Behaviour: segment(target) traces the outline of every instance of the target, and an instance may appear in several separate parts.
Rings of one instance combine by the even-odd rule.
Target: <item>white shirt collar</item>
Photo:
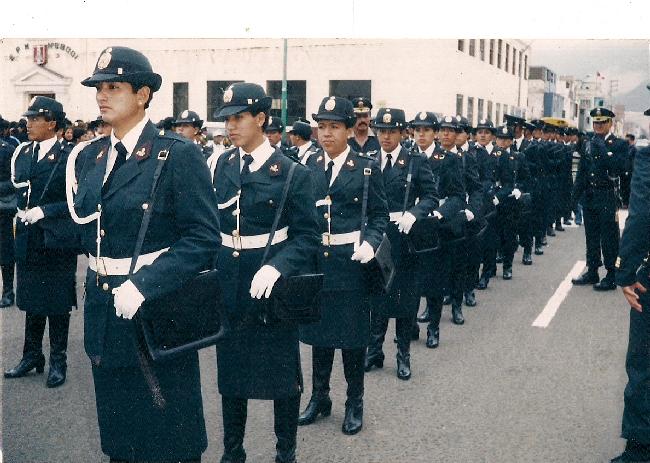
[[[461,147],[462,151],[464,152],[468,152],[469,150],[469,143],[467,140]]]
[[[298,157],[301,158],[312,145],[312,142],[310,141],[298,147]]]
[[[333,161],[334,163],[332,167],[332,174],[329,186],[331,186],[335,180],[339,173],[349,154],[351,150],[349,144],[344,151],[333,159],[331,159],[326,151],[324,151],[324,166],[326,170],[330,161]]]
[[[487,150],[488,154],[492,154],[491,153],[494,149],[494,145],[492,141],[491,141],[483,147]]]
[[[256,148],[250,153],[253,158],[253,160],[249,166],[250,173],[251,172],[257,171],[271,156],[275,151],[275,147],[272,146],[267,138],[265,136],[263,143]],[[244,164],[243,157],[246,153],[240,146],[239,150],[240,156],[240,170],[242,169]]]
[[[399,143],[398,145],[391,153],[390,151],[391,157],[391,167],[394,166],[397,159],[401,150],[401,146]],[[388,160],[387,157],[388,152],[386,152],[382,147],[381,149],[381,169],[383,170]]]
[[[149,119],[145,114],[145,117],[123,136],[121,140],[116,137],[114,130],[111,133],[111,141],[112,153],[115,154],[115,145],[121,141],[127,151],[127,159],[129,159],[132,153],[135,148],[145,126],[149,121]]]
[[[427,158],[430,158],[432,155],[436,147],[436,145],[434,141],[426,150],[423,151],[421,148],[418,147],[420,153],[424,153]]]
[[[38,143],[39,145],[38,161],[42,160],[52,148],[55,144],[57,141],[56,135],[51,138],[40,142],[34,142],[35,144]]]

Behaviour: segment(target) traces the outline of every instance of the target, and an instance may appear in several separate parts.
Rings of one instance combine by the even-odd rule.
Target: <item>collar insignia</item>
[[[276,176],[280,174],[280,164],[281,163],[277,162],[269,166],[270,174],[272,176]]]
[[[54,161],[55,157],[55,156],[53,153],[48,156],[48,160],[53,161]]]
[[[397,162],[399,165],[403,167],[404,165],[405,167],[405,163],[404,159],[398,159]]]

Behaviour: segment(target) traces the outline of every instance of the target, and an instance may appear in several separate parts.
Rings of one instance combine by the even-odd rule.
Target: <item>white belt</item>
[[[264,248],[267,244],[270,234],[266,234],[234,237],[227,234],[221,233],[222,245],[232,249],[242,250],[243,249],[255,249]],[[274,245],[284,241],[288,238],[288,227],[284,227],[284,228],[277,230],[273,238],[271,245]]]
[[[339,234],[334,234],[322,233],[322,244],[326,246],[332,246],[348,244],[358,243],[360,236],[360,231],[355,231],[347,233]]]
[[[400,211],[398,212],[390,212],[389,215],[389,219],[391,222],[395,222],[399,220],[403,215],[404,214]]]
[[[132,259],[133,258],[119,258],[99,257],[99,266],[95,256],[89,255],[89,268],[102,276],[124,276],[128,275]],[[165,248],[161,250],[139,256],[134,269],[134,274],[142,267],[146,265],[151,265],[160,255],[169,250],[169,248]]]

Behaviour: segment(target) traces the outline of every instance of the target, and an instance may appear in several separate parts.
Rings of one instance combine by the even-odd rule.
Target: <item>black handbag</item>
[[[180,288],[162,297],[152,300],[145,300],[134,318],[140,339],[149,356],[155,361],[173,358],[194,351],[217,344],[224,336],[227,330],[226,318],[223,313],[223,307],[218,272],[214,268],[200,273]],[[160,152],[151,190],[149,204],[143,215],[129,272],[131,277],[141,250],[152,214],[159,179],[169,151],[168,149]]]
[[[279,320],[291,321],[303,324],[319,321],[321,316],[320,311],[319,296],[323,285],[324,273],[314,273],[285,277],[280,277],[273,287],[270,298],[259,301],[263,306],[264,313],[269,313],[275,318]],[[261,267],[266,262],[287,198],[291,180],[298,163],[293,163],[289,170],[282,194],[261,262]]]
[[[371,293],[383,292],[389,294],[396,271],[392,256],[392,252],[391,245],[386,233],[383,233],[382,240],[376,251],[373,259],[366,264],[362,265],[364,279]],[[361,228],[360,231],[359,246],[363,243],[367,224],[367,208],[370,178],[372,171],[369,166],[364,169],[364,179]]]

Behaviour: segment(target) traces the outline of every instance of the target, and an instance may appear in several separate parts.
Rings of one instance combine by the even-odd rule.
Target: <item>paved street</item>
[[[521,265],[521,251],[516,255],[513,280],[493,279],[487,291],[477,291],[479,306],[465,309],[466,325],[453,326],[448,306],[443,314],[440,349],[430,350],[424,346],[424,326],[420,338],[412,348],[413,378],[407,383],[396,379],[392,326],[385,347],[387,359],[383,369],[366,374],[364,428],[358,436],[344,436],[340,431],[344,411],[345,387],[339,353],[336,357],[332,381],[333,415],[298,431],[300,462],[352,462],[357,463],[428,462],[464,463],[605,462],[620,452],[625,442],[619,438],[625,378],[624,365],[629,314],[620,292],[597,293],[589,287],[572,287],[546,329],[531,326],[577,261],[584,260],[584,229],[572,228],[550,240],[544,256],[535,256],[532,268]],[[83,351],[82,310],[73,313],[70,336],[68,382],[56,390],[45,389],[45,375],[32,374],[22,379],[0,381],[2,389],[2,449],[5,463],[80,463],[109,461],[100,451],[90,365]],[[201,353],[203,396],[210,443],[203,462],[217,462],[222,452],[220,398],[216,390],[215,352],[207,349]],[[272,402],[250,402],[245,446],[251,463],[273,462],[274,444]],[[18,362],[22,351],[24,314],[14,307],[0,313],[3,370]],[[302,358],[306,389],[302,402],[304,408],[311,390],[310,349],[303,345]]]

